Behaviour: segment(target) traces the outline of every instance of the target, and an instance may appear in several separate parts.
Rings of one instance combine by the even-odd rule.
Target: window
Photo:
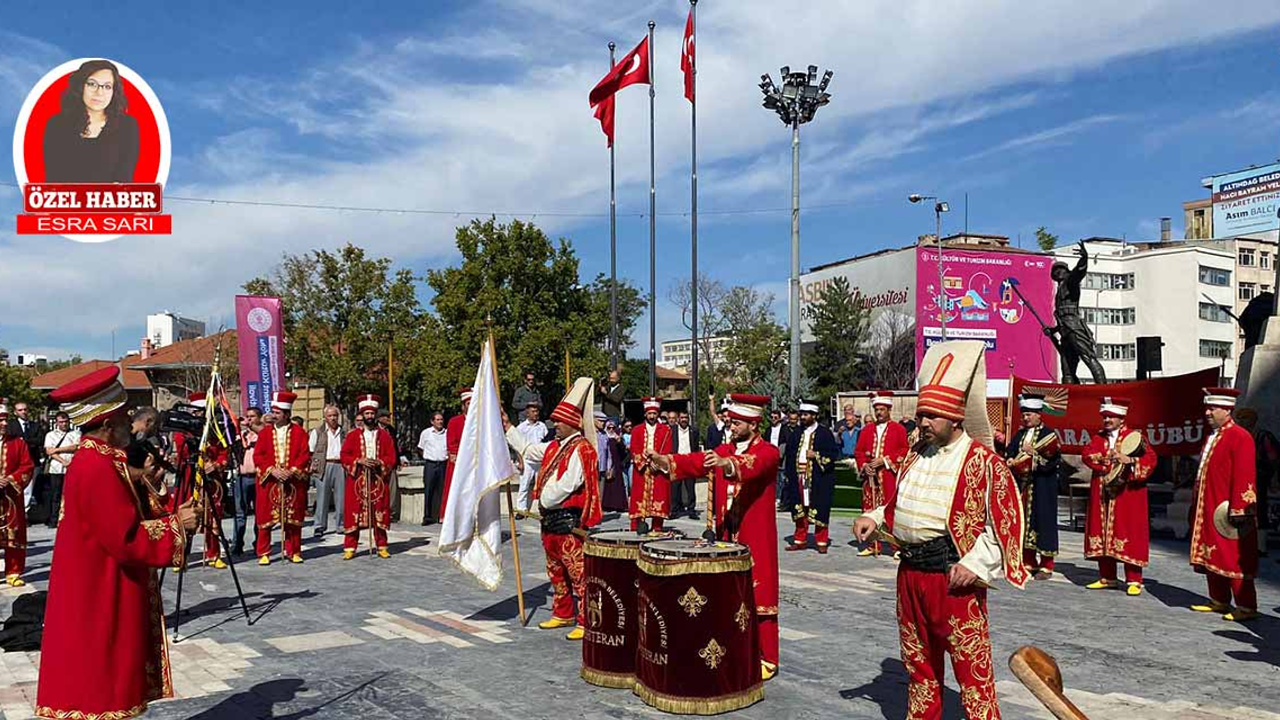
[[[1252,299],[1257,293],[1257,287],[1256,283],[1252,283],[1240,282],[1238,289],[1238,299],[1244,301]]]
[[[1110,344],[1100,343],[1096,345],[1099,360],[1118,361],[1132,361],[1136,359],[1136,345],[1131,343]]]
[[[1132,325],[1135,320],[1135,308],[1081,308],[1082,317],[1086,324],[1093,325]]]
[[[1199,268],[1199,282],[1204,284],[1220,286],[1226,287],[1230,285],[1230,271],[1225,269],[1201,265]]]
[[[1238,265],[1245,267],[1252,267],[1256,265],[1255,250],[1242,248],[1238,252]]]
[[[1222,341],[1201,339],[1199,342],[1199,353],[1200,357],[1217,359],[1225,357],[1229,357],[1233,348],[1233,344],[1228,341]]]
[[[1134,286],[1134,273],[1087,273],[1082,286],[1087,289],[1102,290],[1133,290]]]
[[[1271,253],[1264,251],[1260,252],[1260,268],[1265,269],[1271,269]]]
[[[1214,303],[1199,302],[1199,319],[1215,322],[1229,323],[1233,321],[1224,307]]]

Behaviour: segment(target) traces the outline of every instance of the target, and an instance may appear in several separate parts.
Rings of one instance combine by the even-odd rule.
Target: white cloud
[[[226,131],[203,147],[183,149],[184,157],[202,169],[171,177],[170,195],[388,207],[419,207],[490,211],[607,210],[607,157],[598,126],[587,108],[586,91],[605,73],[606,40],[615,39],[622,53],[643,36],[648,15],[657,16],[659,209],[683,210],[687,201],[688,113],[676,60],[684,18],[683,3],[651,2],[621,17],[615,2],[510,1],[481,4],[453,27],[432,27],[431,40],[371,38],[347,57],[324,57],[295,77],[217,78],[174,97],[225,119]],[[699,121],[704,209],[785,204],[787,132],[759,104],[758,75],[782,64],[811,61],[835,69],[832,103],[806,131],[806,198],[815,202],[867,192],[865,166],[914,152],[935,132],[1028,107],[1060,80],[1133,55],[1209,42],[1280,22],[1280,4],[1263,2],[1219,4],[1211,14],[1190,0],[1055,5],[988,0],[943,13],[929,2],[779,3],[757,0],[700,6]],[[466,216],[383,215],[173,203],[175,236],[126,238],[103,245],[77,245],[58,238],[1,236],[0,287],[29,287],[35,278],[52,293],[9,293],[7,315],[34,328],[57,323],[72,336],[130,321],[178,300],[193,315],[225,314],[241,282],[272,267],[281,254],[353,242],[408,263],[441,262],[452,256],[454,229]],[[648,168],[646,92],[632,87],[619,96],[617,157],[621,210],[644,208]],[[471,46],[498,69],[501,81],[478,83],[432,71],[439,62],[465,56]],[[0,106],[8,105],[38,69],[0,70]],[[1023,148],[1083,130],[1062,125],[1055,136],[1016,138],[1004,150]],[[536,221],[552,235],[572,232],[577,220],[542,216]],[[732,228],[717,238],[709,229],[706,242],[724,252],[732,243]],[[660,325],[674,330],[679,322],[660,299]],[[11,43],[2,43],[0,68],[12,68]]]

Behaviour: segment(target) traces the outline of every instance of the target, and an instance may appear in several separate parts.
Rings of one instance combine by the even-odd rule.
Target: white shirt
[[[946,535],[951,506],[963,465],[973,441],[966,433],[961,432],[958,438],[944,448],[926,448],[898,481],[893,533],[902,543],[915,544]],[[986,584],[1003,575],[1002,555],[989,510],[990,497],[984,531],[970,550],[959,562]],[[880,507],[863,514],[884,525],[884,508]]]
[[[682,427],[676,426],[676,445],[675,452],[678,454],[692,452],[692,446],[690,440],[690,429],[686,427]]]
[[[565,472],[557,477],[549,478],[542,488],[539,499],[539,505],[545,509],[556,509],[586,480],[579,453],[574,452],[570,457]],[[529,441],[520,431],[519,427],[513,427],[506,432],[506,438],[509,446],[522,456],[527,467],[531,463],[540,464],[550,443]],[[561,441],[562,446],[568,443],[582,433],[577,433]]]
[[[341,449],[344,439],[341,426],[336,429],[331,429],[326,422],[321,428],[317,428],[312,431],[309,438],[309,451],[314,452],[316,448],[318,434],[322,428],[327,431],[326,460],[340,460],[341,456]]]
[[[425,460],[441,462],[447,461],[448,457],[446,437],[447,431],[443,428],[437,430],[433,427],[428,427],[422,431],[417,447],[421,450]]]
[[[768,442],[776,447],[780,445],[780,436],[782,428],[781,422],[771,427],[769,431],[769,437]]]
[[[377,430],[364,429],[362,432],[365,454],[366,458],[377,458]]]
[[[52,430],[46,433],[44,441],[44,447],[47,453],[57,448],[67,446],[75,446],[79,444],[81,437],[79,429],[72,428],[64,433],[59,430]],[[64,455],[49,455],[48,473],[53,474],[65,474],[71,458]]]

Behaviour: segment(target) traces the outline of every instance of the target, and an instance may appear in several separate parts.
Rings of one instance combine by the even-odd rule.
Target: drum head
[[[588,539],[593,542],[609,545],[631,545],[638,546],[648,540],[647,536],[628,530],[609,530],[607,531],[599,531],[591,533]]]
[[[748,549],[741,544],[729,542],[718,542],[710,543],[700,540],[673,539],[647,542],[641,548],[641,553],[658,560],[679,559],[699,559],[742,556],[748,554]]]

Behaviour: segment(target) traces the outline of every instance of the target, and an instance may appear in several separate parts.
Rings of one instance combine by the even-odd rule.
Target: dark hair
[[[69,420],[69,413],[62,411],[58,411],[55,416],[55,421],[65,419]]]
[[[61,97],[59,115],[79,136],[88,128],[89,116],[83,100],[84,85],[91,75],[104,69],[111,70],[113,77],[113,89],[112,98],[105,110],[107,122],[101,133],[109,134],[119,127],[119,123],[114,121],[127,113],[127,100],[123,91],[117,66],[108,60],[99,59],[86,61],[71,75],[68,87]]]

